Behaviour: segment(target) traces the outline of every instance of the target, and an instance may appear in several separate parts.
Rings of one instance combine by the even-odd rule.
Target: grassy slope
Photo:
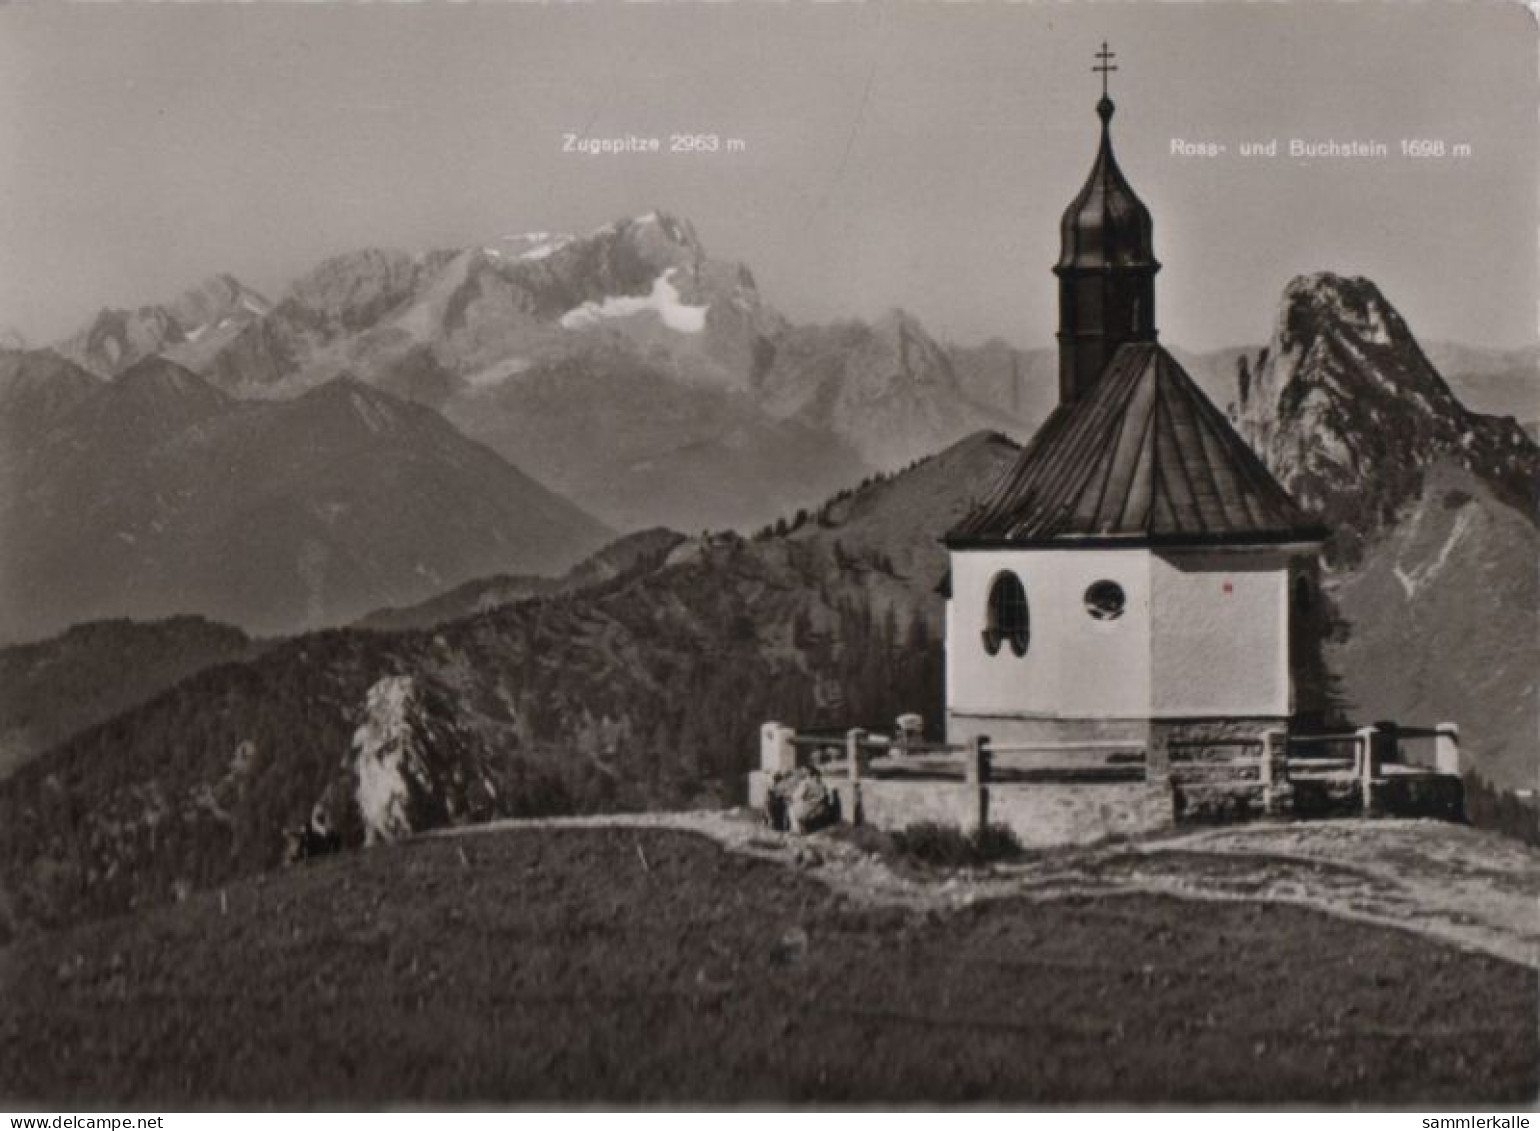
[[[1160,896],[981,903],[947,912],[854,904],[802,873],[725,852],[702,838],[671,832],[607,830],[505,833],[409,843],[241,883],[138,918],[103,922],[0,950],[0,1097],[155,1106],[645,1101],[926,1102],[1470,1103],[1526,1100],[1536,1093],[1535,971],[1299,908],[1251,903],[1197,905]]]
[[[1451,719],[1461,726],[1462,768],[1506,790],[1533,788],[1540,776],[1540,588],[1534,564],[1540,557],[1540,537],[1531,518],[1498,500],[1486,484],[1460,468],[1441,462],[1430,468],[1420,497],[1406,507],[1397,525],[1374,548],[1359,568],[1339,580],[1334,594],[1339,613],[1351,628],[1328,648],[1327,665],[1341,674],[1340,693],[1353,720],[1395,719],[1403,725],[1427,727]],[[1431,754],[1426,743],[1410,752],[1425,759]]]

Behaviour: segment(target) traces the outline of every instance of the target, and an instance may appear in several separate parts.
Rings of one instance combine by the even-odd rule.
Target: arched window
[[[1003,641],[1008,644],[1017,657],[1026,655],[1030,637],[1030,618],[1025,590],[1020,579],[1013,572],[1003,571],[996,577],[989,592],[983,641],[986,651],[991,655],[997,654]]]
[[[1087,611],[1093,618],[1100,620],[1112,620],[1121,616],[1126,609],[1126,595],[1121,586],[1111,580],[1102,580],[1094,583],[1085,591],[1084,600]]]

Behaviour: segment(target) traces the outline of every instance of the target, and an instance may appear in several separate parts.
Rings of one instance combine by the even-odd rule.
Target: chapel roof
[[[1158,343],[1123,344],[1086,398],[1058,406],[988,496],[945,536],[952,549],[1053,545],[1146,545],[1191,546],[1321,541],[1327,531],[1304,513],[1176,360]]]

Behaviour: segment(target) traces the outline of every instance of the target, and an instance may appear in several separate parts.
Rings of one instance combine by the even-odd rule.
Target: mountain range
[[[174,321],[161,354],[102,345],[88,370],[52,352],[0,353],[5,492],[6,600],[22,636],[92,616],[200,612],[257,632],[350,625],[253,645],[199,643],[181,668],[125,689],[110,716],[55,712],[48,734],[69,735],[0,782],[0,918],[27,925],[125,909],[275,863],[283,832],[320,805],[349,843],[472,816],[721,802],[733,796],[760,721],[777,716],[808,726],[888,725],[902,709],[940,718],[941,532],[1015,459],[1015,443],[1054,397],[1055,355],[1002,342],[946,347],[902,311],[868,323],[793,326],[762,301],[747,268],[709,260],[689,224],[656,212],[576,238],[533,234],[486,247],[416,256],[372,250],[328,261],[266,309],[235,282],[207,289],[206,308],[166,309],[101,342],[143,343]],[[1297,499],[1328,522],[1329,663],[1343,719],[1462,723],[1469,771],[1510,790],[1536,780],[1536,499],[1540,450],[1513,420],[1470,411],[1372,282],[1323,273],[1291,282],[1267,346],[1178,355]],[[14,662],[40,697],[65,636]],[[166,358],[202,325],[211,347],[192,370]],[[611,533],[562,495],[632,534],[604,546]],[[366,778],[369,796],[407,800],[367,811],[357,803]]]
[[[1025,434],[1035,420],[995,400],[976,401],[945,350],[911,316],[897,310],[871,325],[793,326],[762,297],[748,266],[711,259],[689,222],[655,211],[576,236],[535,233],[505,238],[490,245],[417,254],[372,248],[327,259],[271,303],[229,276],[218,276],[168,305],[104,311],[57,350],[89,372],[109,377],[157,353],[179,362],[231,397],[288,398],[344,375],[438,410],[466,434],[609,524],[626,530],[661,525],[687,530],[758,525],[875,471],[892,470],[984,426]]]
[[[0,585],[0,639],[36,638],[82,621],[123,616],[147,618],[192,612],[265,634],[351,620],[379,606],[418,600],[471,578],[503,570],[558,572],[610,538],[606,527],[485,448],[465,438],[436,413],[349,378],[330,380],[291,400],[238,401],[174,362],[155,355],[102,382],[47,352],[8,357],[0,367],[0,411],[7,437],[0,528],[5,553]]]
[[[896,309],[872,322],[793,325],[764,298],[748,266],[711,258],[689,221],[657,211],[609,224],[585,235],[523,234],[480,246],[415,254],[373,247],[322,261],[272,302],[229,275],[217,275],[169,304],[103,311],[56,350],[95,376],[112,377],[151,355],[177,361],[232,397],[289,398],[342,375],[426,405],[539,481],[619,530],[661,526],[684,530],[752,527],[825,496],[870,473],[892,470],[983,427],[1026,439],[1056,398],[1056,352],[991,341],[977,347],[941,344],[909,313]],[[1178,356],[1221,407],[1234,400],[1235,361],[1242,349]]]

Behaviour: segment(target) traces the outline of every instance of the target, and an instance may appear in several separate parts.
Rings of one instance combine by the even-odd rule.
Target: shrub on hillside
[[[893,846],[899,855],[926,864],[942,867],[980,867],[996,861],[1012,859],[1021,855],[1022,847],[1014,832],[1006,825],[990,824],[965,832],[957,826],[927,821],[911,824],[892,835]]]
[[[1540,846],[1540,805],[1533,795],[1525,796],[1492,785],[1479,775],[1471,774],[1465,778],[1465,811],[1470,824],[1477,827],[1488,828],[1531,845]]]

